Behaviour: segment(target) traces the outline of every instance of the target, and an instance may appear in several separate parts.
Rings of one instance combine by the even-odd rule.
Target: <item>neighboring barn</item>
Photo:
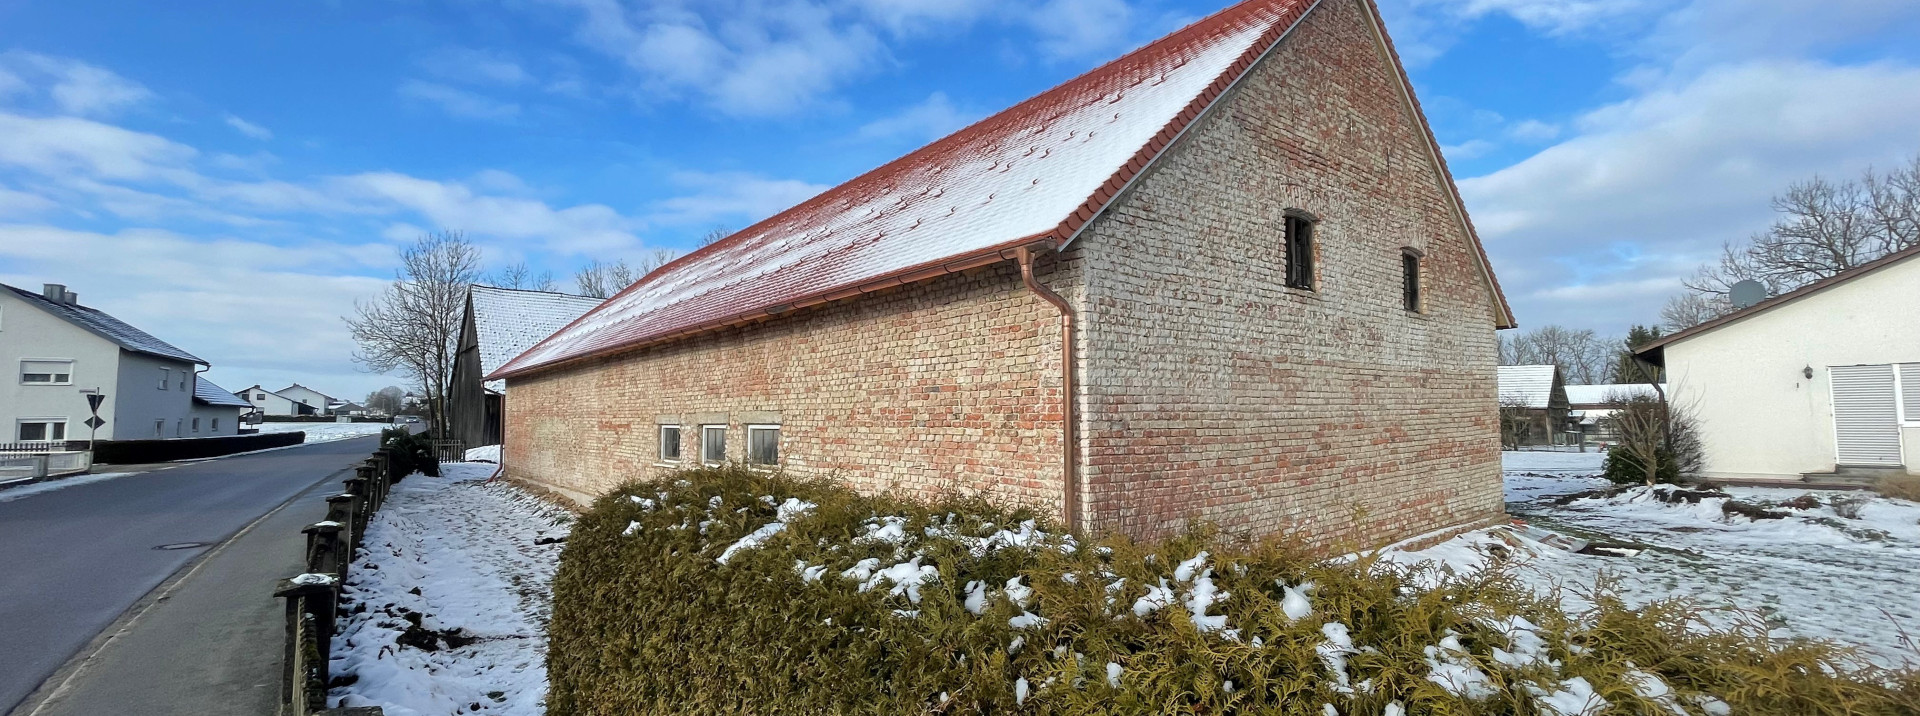
[[[1373,5],[1367,0],[1257,0],[1241,3],[665,266],[493,373],[511,386],[503,461],[508,476],[583,501],[653,471],[722,460],[780,466],[797,475],[841,478],[860,490],[922,495],[975,491],[1056,510],[1072,524],[1139,535],[1164,535],[1200,518],[1244,534],[1296,530],[1304,544],[1376,543],[1488,521],[1502,515],[1494,330],[1513,322]]]
[[[1556,365],[1499,366],[1498,370],[1499,400],[1502,417],[1503,442],[1511,447],[1569,444],[1572,427],[1570,420],[1570,402],[1562,374]]]
[[[1694,412],[1704,451],[1703,477],[1721,480],[1828,480],[1856,476],[1862,479],[1920,470],[1920,247],[1913,247],[1648,344],[1637,355],[1664,368],[1672,402]]]
[[[507,391],[503,380],[487,380],[483,377],[601,303],[603,299],[550,292],[500,288],[476,284],[470,287],[461,326],[453,378],[449,389],[448,416],[452,437],[471,447],[501,444],[502,407]]]

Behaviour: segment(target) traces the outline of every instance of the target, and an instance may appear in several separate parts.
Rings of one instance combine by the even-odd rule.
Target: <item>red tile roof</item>
[[[1309,0],[1246,0],[664,266],[498,369],[490,377],[505,377],[1011,258],[1016,247],[1042,242],[1058,247],[1094,216],[1311,9]]]

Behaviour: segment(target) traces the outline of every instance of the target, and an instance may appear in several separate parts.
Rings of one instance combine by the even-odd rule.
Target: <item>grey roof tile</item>
[[[130,351],[210,366],[208,362],[96,309],[51,301],[40,294],[0,283],[3,288],[11,291],[22,300],[105,338]]]
[[[251,403],[238,397],[235,393],[224,389],[203,377],[196,374],[195,383],[194,400],[208,405],[252,408]]]

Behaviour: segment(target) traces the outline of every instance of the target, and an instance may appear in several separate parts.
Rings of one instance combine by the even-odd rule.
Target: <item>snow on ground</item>
[[[444,463],[442,479],[413,474],[398,484],[369,526],[364,546],[349,570],[344,592],[350,601],[333,648],[331,673],[341,685],[330,692],[336,706],[381,706],[389,716],[441,715],[475,713],[539,715],[544,712],[546,627],[551,612],[550,587],[562,544],[571,526],[571,515],[508,484],[484,482],[496,466],[478,463]]]
[[[1533,525],[1584,539],[1645,546],[1648,550],[1634,557],[1575,554],[1484,529],[1421,551],[1389,555],[1398,562],[1434,560],[1465,570],[1479,567],[1493,544],[1512,549],[1519,541],[1517,574],[1537,587],[1564,584],[1570,610],[1586,608],[1579,591],[1591,587],[1603,572],[1616,579],[1622,597],[1632,606],[1668,597],[1686,597],[1722,610],[1716,620],[1730,623],[1741,609],[1764,618],[1778,636],[1822,638],[1861,648],[1864,655],[1883,665],[1920,664],[1920,648],[1904,641],[1900,630],[1920,635],[1920,534],[1920,503],[1882,498],[1870,493],[1781,488],[1729,488],[1727,498],[1709,497],[1694,503],[1669,504],[1655,499],[1650,488],[1634,488],[1610,497],[1591,497],[1556,506],[1554,498],[1605,486],[1605,481],[1586,473],[1598,473],[1599,457],[1588,453],[1505,453],[1508,511]],[[1788,513],[1785,518],[1755,520],[1722,512],[1728,499],[1759,505],[1777,505],[1810,495],[1806,509],[1772,508]]]
[[[379,434],[382,430],[395,427],[387,423],[290,422],[265,422],[256,426],[262,434],[303,431],[307,434],[304,443],[309,444],[347,439]]]
[[[9,502],[53,491],[91,483],[114,479],[140,473],[116,472],[77,475],[49,480],[0,490],[0,502]]]
[[[478,462],[499,463],[501,456],[501,446],[496,444],[469,449],[464,452],[464,459],[469,462]]]

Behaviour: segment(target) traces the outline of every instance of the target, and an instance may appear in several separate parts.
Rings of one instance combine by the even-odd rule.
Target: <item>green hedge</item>
[[[688,471],[662,482],[632,482],[597,501],[572,532],[556,576],[549,657],[549,715],[845,713],[1300,713],[1381,714],[1397,701],[1407,714],[1530,714],[1577,690],[1576,676],[1620,713],[1705,713],[1695,696],[1723,699],[1738,714],[1910,714],[1920,707],[1920,681],[1911,673],[1878,672],[1823,644],[1768,642],[1764,628],[1707,634],[1685,603],[1659,603],[1633,612],[1602,592],[1595,613],[1572,619],[1497,569],[1467,578],[1393,567],[1367,558],[1325,561],[1290,550],[1284,537],[1255,544],[1231,544],[1200,530],[1155,545],[1110,538],[1091,545],[1060,535],[1030,512],[959,498],[925,504],[857,495],[838,487],[730,467]],[[842,576],[869,558],[902,574],[931,569],[915,592],[894,581]],[[1459,696],[1430,676],[1478,673],[1483,693]],[[1289,618],[1285,588],[1312,581],[1309,616]],[[1185,604],[1205,583],[1231,595],[1195,616]],[[1165,583],[1174,602],[1138,617],[1134,607]],[[744,537],[780,521],[784,506],[789,519],[756,547],[727,551]],[[1345,625],[1355,649],[1330,648],[1329,624]],[[1495,648],[1543,659],[1518,668],[1499,663]],[[1328,657],[1344,658],[1349,687],[1342,688]],[[866,537],[891,534],[888,518],[898,519],[898,542]],[[1536,628],[1514,630],[1515,615]],[[1031,614],[1045,621],[1017,629]]]

